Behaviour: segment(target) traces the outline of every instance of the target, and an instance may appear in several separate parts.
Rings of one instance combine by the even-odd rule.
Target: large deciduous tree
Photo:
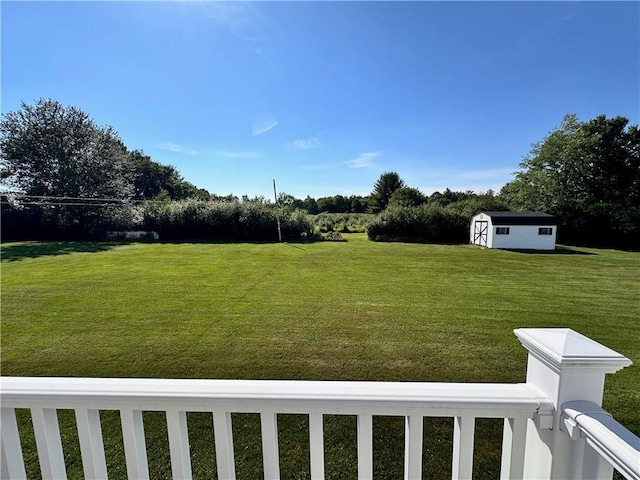
[[[192,184],[184,180],[176,168],[169,165],[164,165],[154,161],[149,156],[138,150],[133,150],[129,155],[134,167],[134,173],[133,177],[135,196],[136,199],[163,199],[180,200],[190,198],[195,198],[206,200],[212,196],[204,189],[199,189]]]
[[[2,149],[2,180],[28,195],[128,198],[134,193],[131,178],[132,166],[125,147],[112,127],[98,127],[85,112],[73,107],[66,108],[56,101],[41,99],[34,106],[23,103],[20,111],[7,113],[0,123],[0,145]]]
[[[1,150],[2,186],[6,189],[16,191],[42,203],[40,217],[51,222],[61,229],[87,231],[93,227],[114,221],[123,211],[116,208],[99,208],[82,201],[76,201],[77,205],[58,205],[66,199],[106,198],[127,201],[134,194],[133,175],[134,167],[125,146],[112,128],[99,126],[83,111],[74,107],[65,107],[56,101],[41,99],[31,106],[23,102],[20,110],[5,114],[0,123],[0,146]]]
[[[607,244],[627,246],[635,242],[640,247],[640,132],[637,126],[628,126],[628,119],[621,117],[608,118],[602,115],[583,123],[574,115],[566,115],[559,126],[541,141],[533,145],[531,152],[524,158],[514,180],[501,189],[501,196],[509,202],[512,208],[520,210],[541,210],[558,215],[560,219],[560,235],[564,240],[589,244]]]
[[[379,178],[374,185],[373,191],[371,195],[375,212],[382,212],[389,204],[391,197],[396,190],[405,187],[405,183],[396,172],[384,172]]]

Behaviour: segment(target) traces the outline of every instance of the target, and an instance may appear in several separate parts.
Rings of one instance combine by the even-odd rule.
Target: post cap
[[[598,373],[613,373],[632,364],[631,360],[609,348],[569,328],[515,328],[514,333],[526,349],[535,357],[551,368],[557,371],[578,371]]]

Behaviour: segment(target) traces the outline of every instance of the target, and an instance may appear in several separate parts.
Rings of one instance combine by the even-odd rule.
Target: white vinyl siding
[[[470,226],[470,243],[490,248],[507,249],[540,250],[555,250],[555,246],[557,231],[557,226],[542,223],[537,225],[503,225],[495,225],[492,217],[484,213],[480,213],[472,218]],[[479,222],[487,222],[487,226],[486,243],[478,241],[478,226]]]
[[[514,249],[555,250],[555,235],[539,235],[539,228],[545,228],[552,229],[552,227],[544,227],[524,225],[515,225],[509,227],[509,235],[495,235],[491,244],[491,248]]]

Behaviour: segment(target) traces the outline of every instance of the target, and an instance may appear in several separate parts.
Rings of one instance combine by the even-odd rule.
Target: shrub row
[[[141,209],[141,225],[143,229],[157,231],[161,239],[174,240],[215,240],[274,241],[278,240],[276,210],[274,206],[257,202],[245,202],[207,201],[192,199],[188,200],[163,203],[147,203]],[[295,240],[311,234],[312,225],[305,211],[298,210],[280,213],[280,225],[283,239]]]
[[[136,209],[126,205],[97,206],[93,205],[65,205],[59,204],[29,205],[11,204],[3,203],[1,209],[1,241],[34,240],[99,240],[104,238],[106,230],[134,230],[139,228],[136,219]]]
[[[139,206],[99,207],[95,206],[85,207],[63,206],[59,207],[35,206],[19,208],[3,205],[2,212],[2,240],[56,239],[77,240],[105,238],[107,230],[146,230],[159,232],[161,240],[269,241],[278,241],[276,210],[274,205],[257,202],[236,202],[189,199],[169,202],[148,202]],[[310,236],[313,228],[308,214],[300,209],[279,214],[283,240],[295,240]],[[80,213],[79,208],[86,210]]]
[[[366,227],[368,238],[373,241],[396,241],[436,243],[468,243],[469,219],[464,215],[452,209],[431,204],[414,207],[391,207],[382,212],[371,220]]]

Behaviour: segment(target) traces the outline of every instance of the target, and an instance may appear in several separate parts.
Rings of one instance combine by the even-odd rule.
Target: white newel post
[[[572,440],[562,425],[562,405],[570,401],[582,400],[602,404],[605,373],[613,373],[631,364],[630,360],[618,353],[570,329],[558,328],[523,329],[514,330],[522,345],[529,351],[526,382],[539,388],[554,404],[552,428],[539,428],[533,420],[527,421],[524,473],[524,478],[557,480],[580,479],[612,479],[612,468],[583,441]]]

